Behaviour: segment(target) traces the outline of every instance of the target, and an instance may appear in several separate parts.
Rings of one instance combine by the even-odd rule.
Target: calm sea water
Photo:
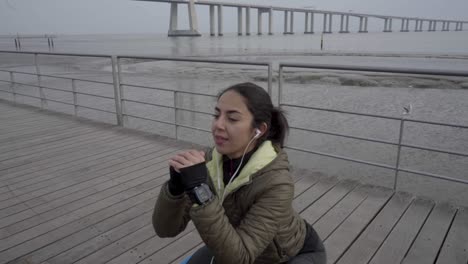
[[[60,52],[133,55],[189,56],[243,60],[397,67],[425,69],[468,70],[468,32],[414,32],[410,33],[324,34],[324,50],[320,51],[320,35],[310,35],[236,36],[188,38],[169,38],[163,35],[92,35],[58,36],[53,50],[48,49],[47,40],[22,40],[22,50]],[[407,76],[390,76],[358,73],[348,74],[319,71],[320,78],[316,78],[317,72],[296,70],[287,72],[283,96],[286,103],[397,117],[401,117],[403,108],[412,105],[411,118],[468,125],[468,80]],[[229,65],[207,65],[144,61],[124,62],[122,76],[125,83],[159,87],[181,91],[197,91],[215,95],[221,89],[239,81],[252,81],[265,86],[266,70],[253,67],[237,67]],[[399,122],[380,119],[373,119],[286,107],[291,125],[395,142],[399,131]],[[394,166],[396,159],[396,147],[292,130],[288,145]],[[290,151],[292,163],[328,175],[343,176],[391,187],[393,183],[393,171],[312,155],[306,155]],[[468,153],[468,130],[411,124],[406,127],[403,141],[407,143]],[[41,73],[95,80],[112,81],[109,62],[99,59],[56,58],[52,56],[41,56]],[[428,172],[468,179],[468,158],[408,149],[402,151],[402,166]],[[402,190],[468,205],[468,186],[409,174],[401,173],[398,188]],[[172,109],[130,103],[126,103],[127,113],[154,119],[173,120],[192,126],[208,128],[212,117],[179,111],[177,117]],[[156,104],[171,105],[175,102],[172,93],[125,87],[126,98]],[[32,57],[0,54],[0,67],[29,72],[35,72]],[[174,133],[173,126],[129,118],[126,125],[130,127],[170,136]],[[210,98],[178,96],[178,106],[203,111],[212,111],[214,101]],[[77,81],[78,91],[113,96],[113,86]],[[87,96],[78,96],[79,104],[114,111],[113,100],[103,100]],[[211,144],[206,133],[180,128],[178,137],[201,144]],[[79,115],[115,123],[115,115],[81,109]],[[43,77],[41,85],[63,89],[72,89],[69,81]],[[73,103],[72,97],[67,93],[49,90],[45,92],[48,98]],[[72,114],[74,109],[49,101],[48,108]],[[0,39],[0,50],[15,50],[11,39]],[[37,77],[17,74],[15,81],[36,83]],[[26,86],[16,86],[18,92],[38,95],[37,89]],[[39,105],[37,100],[18,98],[28,104]],[[0,89],[5,90],[12,88],[2,83]],[[1,98],[11,99],[7,94],[0,93]],[[0,78],[7,80],[9,75],[2,73]]]

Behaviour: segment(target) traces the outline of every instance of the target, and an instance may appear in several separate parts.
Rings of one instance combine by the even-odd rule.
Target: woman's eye
[[[229,121],[234,122],[239,121],[237,119],[233,118],[228,118]]]
[[[219,117],[219,114],[213,114],[213,118],[216,119],[220,118]]]

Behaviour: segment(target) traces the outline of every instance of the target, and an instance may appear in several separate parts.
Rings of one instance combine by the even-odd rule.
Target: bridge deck
[[[201,239],[191,224],[184,233],[173,239],[162,239],[155,236],[150,222],[153,205],[161,185],[167,178],[167,158],[176,152],[191,145],[165,138],[133,131],[114,126],[76,119],[27,107],[17,107],[0,100],[0,263],[123,263],[177,263],[200,246]],[[466,264],[468,259],[468,209],[437,203],[379,187],[364,185],[354,181],[314,176],[306,171],[296,170],[296,195],[294,206],[316,229],[325,242],[330,263],[461,263]]]

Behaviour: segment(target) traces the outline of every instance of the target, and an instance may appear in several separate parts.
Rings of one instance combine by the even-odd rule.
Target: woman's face
[[[219,99],[215,108],[214,118],[212,124],[212,133],[216,148],[218,152],[231,158],[238,158],[242,156],[249,142],[255,135],[254,129],[252,126],[253,117],[251,113],[248,109],[243,97],[238,93],[234,91],[226,91]],[[247,152],[254,148],[256,142],[252,142]]]

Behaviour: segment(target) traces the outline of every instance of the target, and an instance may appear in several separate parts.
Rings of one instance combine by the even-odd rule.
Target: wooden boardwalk
[[[161,186],[168,178],[167,158],[190,144],[109,125],[96,123],[26,107],[17,107],[0,100],[0,263],[178,263],[186,256],[194,252],[202,243],[192,224],[175,239],[162,239],[156,236],[151,225],[151,216],[154,203]],[[302,170],[295,170],[296,188],[295,209],[313,225],[325,242],[328,254],[329,263],[409,263],[466,264],[468,260],[468,210],[418,198],[406,193],[395,193],[391,190],[359,183],[354,181],[316,176]]]

